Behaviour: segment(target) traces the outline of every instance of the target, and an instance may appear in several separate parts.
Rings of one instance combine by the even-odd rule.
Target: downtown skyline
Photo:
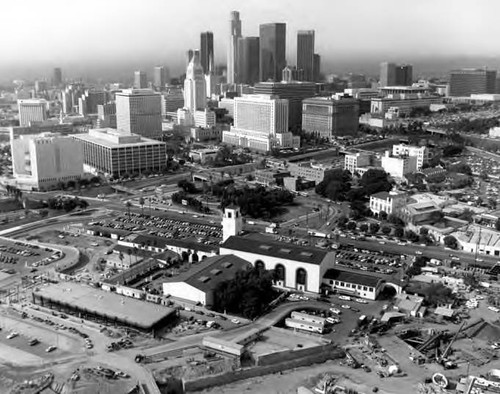
[[[145,68],[148,75],[155,65],[166,65],[174,76],[182,73],[185,66],[184,54],[187,48],[200,48],[200,33],[211,30],[214,34],[215,65],[226,66],[229,31],[230,11],[240,11],[243,36],[258,36],[260,24],[286,22],[287,37],[286,58],[287,64],[296,65],[297,31],[302,30],[315,30],[315,51],[322,56],[322,72],[334,71],[342,64],[356,63],[353,71],[362,71],[363,61],[369,73],[374,65],[386,60],[414,61],[419,58],[474,57],[494,60],[498,53],[493,40],[487,39],[500,33],[494,22],[495,10],[500,10],[500,6],[489,0],[481,0],[473,4],[462,1],[421,1],[403,6],[401,1],[385,0],[378,2],[313,0],[307,3],[265,2],[260,0],[240,1],[224,0],[214,4],[193,0],[178,3],[170,1],[150,0],[145,2],[109,0],[105,2],[90,0],[83,9],[79,4],[53,0],[44,3],[29,0],[4,6],[5,23],[0,26],[0,36],[9,38],[2,45],[2,63],[0,67],[0,81],[23,76],[22,71],[61,66],[69,77],[88,74],[99,75],[98,69],[124,69]]]

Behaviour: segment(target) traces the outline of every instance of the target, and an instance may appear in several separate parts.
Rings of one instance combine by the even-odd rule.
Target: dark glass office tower
[[[253,85],[259,81],[259,37],[244,37],[238,39],[238,59],[239,63],[238,67],[239,73],[238,78],[238,82],[241,83]]]
[[[282,71],[286,65],[286,23],[270,23],[260,25],[260,58],[259,77],[260,81],[273,81],[277,82],[281,80]]]
[[[201,63],[204,73],[208,74],[210,70],[214,71],[214,48],[213,33],[208,31],[201,33],[201,43],[200,47]]]
[[[303,69],[303,81],[314,81],[314,56],[315,34],[314,30],[304,30],[302,31],[298,31],[297,38],[297,69]]]

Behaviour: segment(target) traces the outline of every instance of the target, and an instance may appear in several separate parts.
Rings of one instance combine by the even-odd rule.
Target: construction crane
[[[451,347],[457,338],[459,334],[462,330],[466,323],[465,321],[464,321],[459,328],[446,348],[437,361],[439,363],[443,365],[446,369],[450,369],[455,367],[457,365],[447,360],[447,357],[451,349]]]

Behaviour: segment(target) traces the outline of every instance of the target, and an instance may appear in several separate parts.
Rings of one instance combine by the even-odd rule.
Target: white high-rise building
[[[278,133],[288,132],[288,100],[284,99],[280,99],[276,96],[262,95],[245,95],[241,97],[234,98],[234,128],[238,129],[249,130],[269,134],[274,136]]]
[[[126,89],[121,92],[116,93],[116,107],[117,129],[127,133],[137,134],[146,137],[156,137],[161,135],[162,131],[162,119],[161,114],[162,110],[161,95],[149,89]]]
[[[417,166],[416,170],[419,171],[422,169],[424,162],[428,160],[429,153],[428,149],[424,146],[414,146],[402,144],[393,145],[393,150],[392,152],[394,156],[402,156],[406,155],[409,156],[415,156],[417,159]]]
[[[234,126],[228,131],[223,131],[223,142],[260,151],[268,151],[275,147],[287,148],[298,147],[301,142],[288,131],[288,100],[268,95],[257,95],[246,95],[234,99]]]
[[[230,29],[230,33],[228,50],[227,67],[227,82],[230,84],[238,83],[238,39],[241,38],[241,22],[238,11],[231,11]]]
[[[23,189],[34,190],[48,190],[52,188],[57,187],[60,182],[65,183],[79,179],[83,176],[83,155],[82,144],[71,137],[52,133],[43,133],[34,135],[20,135],[11,139],[12,159],[13,174],[18,186]]]
[[[391,176],[398,179],[398,180],[403,179],[406,174],[417,172],[417,157],[415,156],[401,155],[403,156],[391,156],[389,151],[386,151],[384,155],[381,160],[381,165],[384,170]]]
[[[20,126],[30,126],[30,122],[42,122],[47,119],[48,105],[47,101],[43,99],[24,99],[22,100],[18,100],[19,120]]]
[[[207,93],[205,76],[200,61],[200,54],[199,50],[195,50],[192,57],[189,62],[186,73],[186,78],[184,82],[184,108],[188,109],[193,115],[196,110],[204,110],[206,107],[206,101]]]

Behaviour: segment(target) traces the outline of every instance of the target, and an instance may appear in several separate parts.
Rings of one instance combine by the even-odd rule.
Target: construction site
[[[500,325],[487,322],[480,318],[468,323],[464,321],[455,331],[446,330],[440,330],[435,328],[427,329],[409,329],[398,333],[398,337],[413,348],[411,358],[416,364],[435,363],[442,365],[446,369],[455,369],[461,366],[470,366],[481,367],[498,358],[491,338],[500,338]]]

